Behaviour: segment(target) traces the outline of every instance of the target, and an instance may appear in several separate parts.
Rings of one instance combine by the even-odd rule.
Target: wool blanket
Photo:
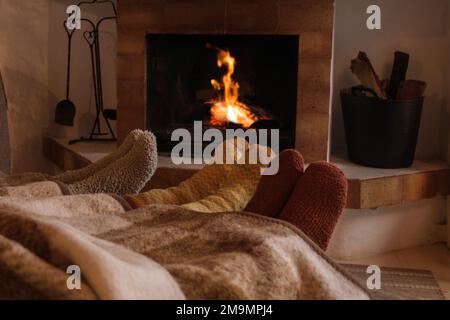
[[[201,213],[170,205],[153,205],[133,211],[122,198],[106,194],[90,195],[62,195],[64,191],[48,196],[50,188],[46,188],[46,197],[18,197],[13,189],[8,190],[17,196],[0,196],[0,298],[9,299],[259,299],[369,299],[368,293],[343,271],[302,233],[293,226],[284,222],[247,213]],[[66,271],[72,266],[78,267],[81,274],[81,289],[70,290],[68,284],[69,275]]]

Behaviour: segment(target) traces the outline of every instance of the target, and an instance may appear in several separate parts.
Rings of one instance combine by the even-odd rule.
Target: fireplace
[[[295,144],[296,112],[297,106],[297,84],[299,36],[283,35],[194,35],[172,34],[149,34],[147,38],[147,61],[148,67],[147,76],[148,86],[147,127],[157,136],[159,151],[170,151],[173,146],[171,139],[172,130],[180,128],[193,130],[194,121],[202,121],[204,130],[211,128],[225,129],[230,128],[259,128],[280,130],[280,149],[293,148]],[[223,77],[228,75],[232,84],[228,94],[224,94],[225,88]],[[223,54],[223,65],[218,68],[218,54]],[[233,62],[232,66],[227,65],[226,58]],[[231,96],[228,102],[223,101],[227,96]]]
[[[240,84],[239,101],[253,108],[264,109],[272,121],[263,125],[280,126],[283,147],[293,147],[301,152],[308,162],[328,159],[330,122],[331,71],[333,16],[333,0],[159,0],[155,1],[129,0],[118,0],[118,137],[120,141],[134,128],[155,130],[161,141],[159,149],[163,148],[169,132],[178,126],[186,126],[193,120],[199,120],[209,123],[209,108],[204,102],[218,97],[211,86],[211,79],[219,80],[225,69],[217,67],[215,51],[207,48],[205,41],[221,49],[227,49],[236,60],[236,69],[232,78]],[[163,77],[160,68],[174,68],[167,65],[168,52],[183,43],[187,45],[178,51],[181,62],[175,62],[178,71],[171,70]],[[259,59],[268,59],[270,65],[264,70]],[[179,63],[185,67],[194,65],[196,72],[183,70]],[[275,89],[265,90],[269,83],[276,84]],[[279,80],[265,82],[268,75]],[[275,44],[281,48],[277,53],[271,45]],[[232,121],[221,125],[235,126]],[[285,78],[280,78],[279,73],[284,73]],[[167,87],[159,86],[165,82]],[[168,112],[161,112],[165,107]],[[163,100],[161,96],[170,97]]]

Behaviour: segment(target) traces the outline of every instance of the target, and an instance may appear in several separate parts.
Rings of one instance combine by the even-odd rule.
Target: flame
[[[222,83],[212,78],[211,84],[215,90],[221,93],[221,98],[208,102],[212,105],[211,110],[211,118],[210,123],[213,125],[222,125],[230,122],[240,124],[245,128],[249,128],[254,123],[259,120],[259,117],[253,113],[247,105],[238,101],[239,93],[239,82],[234,81],[232,77],[235,71],[236,61],[229,51],[218,48],[214,48],[217,52],[217,64],[219,68],[226,67],[228,72],[222,77]],[[208,47],[213,48],[209,44]]]

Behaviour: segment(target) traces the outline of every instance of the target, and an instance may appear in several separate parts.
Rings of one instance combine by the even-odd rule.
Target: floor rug
[[[432,272],[425,270],[402,269],[396,268],[387,268],[381,267],[381,290],[370,290],[373,299],[378,300],[446,300]],[[367,266],[343,264],[342,267],[362,285],[367,288],[367,279],[371,274],[367,274]]]

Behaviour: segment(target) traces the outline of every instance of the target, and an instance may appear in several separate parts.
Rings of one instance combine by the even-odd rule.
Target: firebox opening
[[[274,129],[280,129],[280,149],[291,148],[295,145],[299,40],[299,36],[275,35],[196,35],[148,34],[147,39],[148,65],[148,96],[147,127],[157,135],[159,151],[170,151],[174,144],[170,140],[172,131],[179,128],[193,130],[194,121],[203,121],[203,128],[207,129],[212,127],[220,129],[247,127]],[[240,105],[251,115],[249,119],[239,119]],[[229,92],[236,95],[225,100],[226,82],[232,81]],[[229,61],[233,61],[233,70],[230,69]],[[223,59],[220,63],[220,53]]]

